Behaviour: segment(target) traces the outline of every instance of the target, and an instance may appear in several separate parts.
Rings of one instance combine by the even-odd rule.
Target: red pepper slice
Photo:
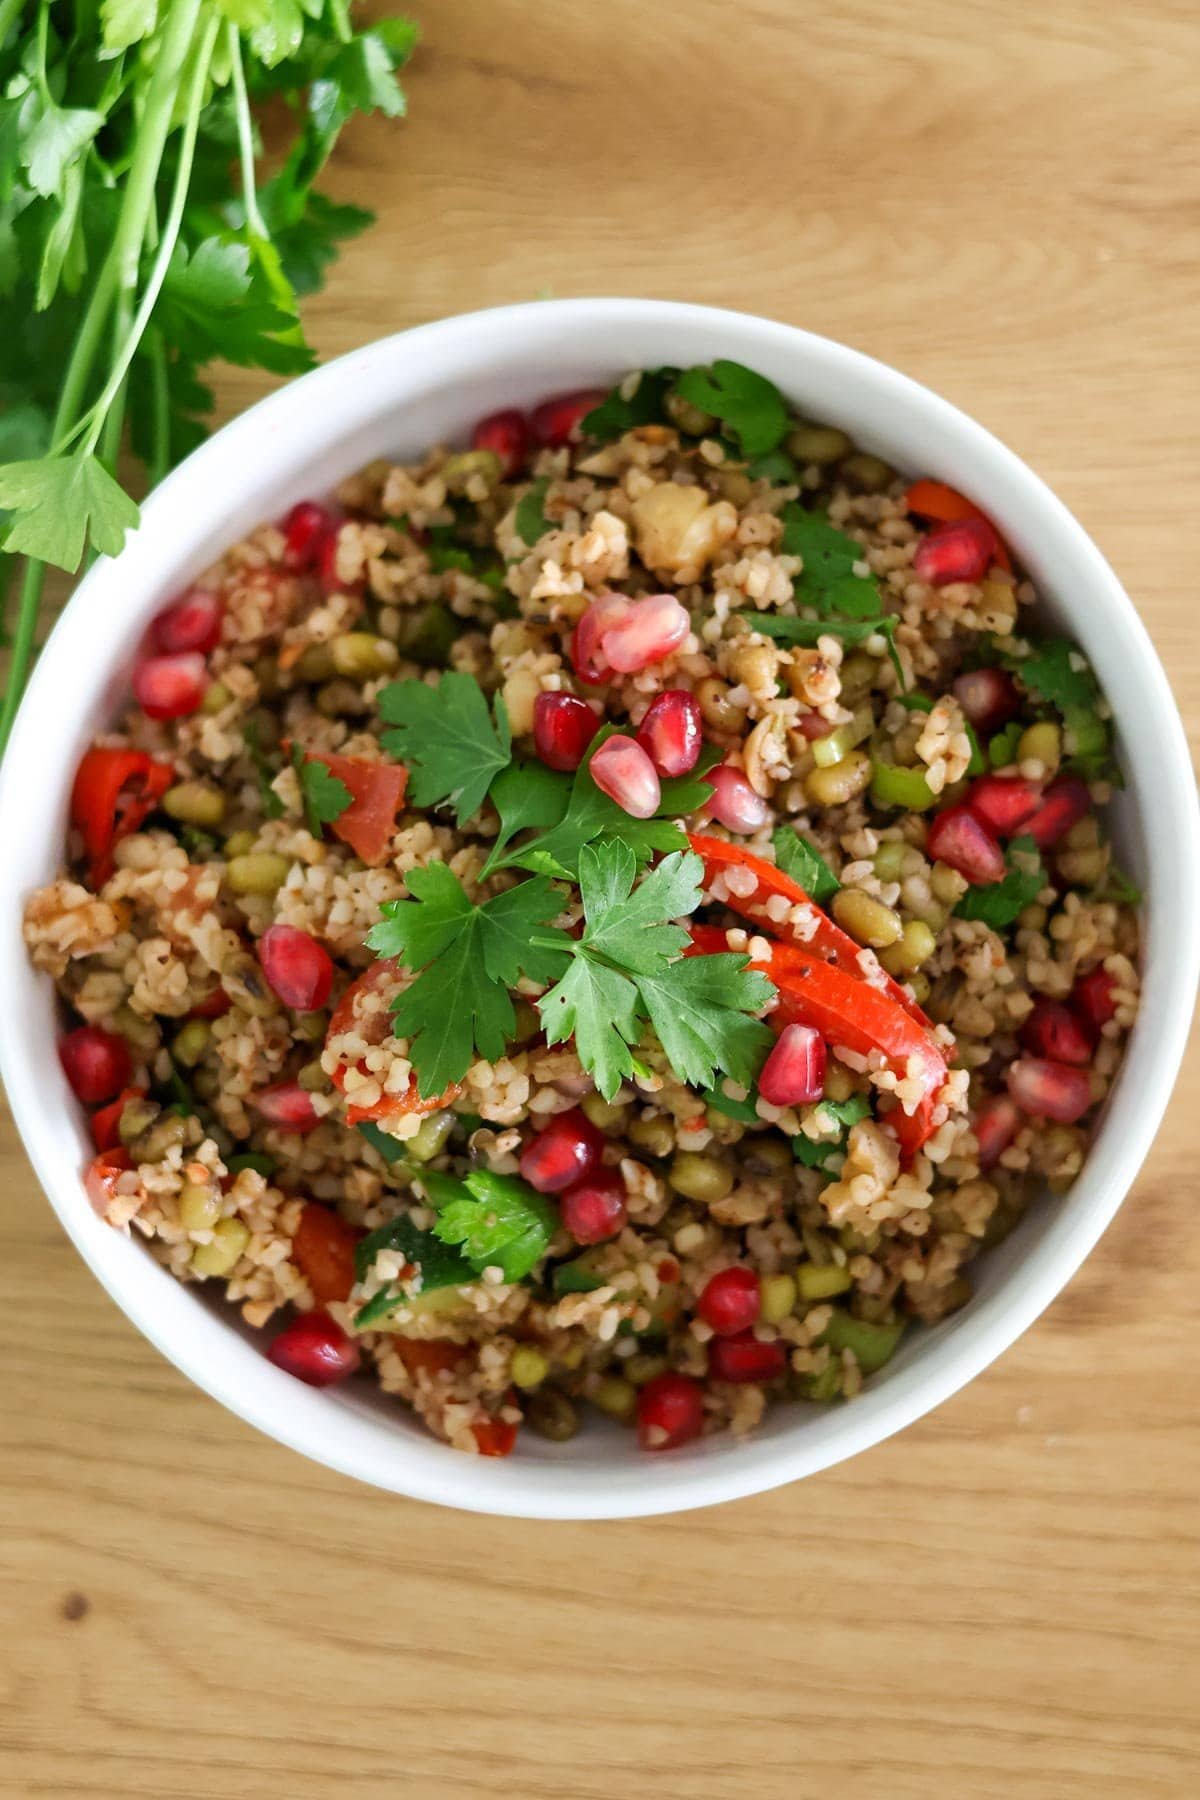
[[[394,830],[395,818],[407,788],[408,772],[403,765],[341,755],[327,751],[305,750],[305,761],[321,761],[351,794],[351,805],[330,825],[334,835],[346,843],[364,863],[374,867],[385,860]]]
[[[923,519],[941,523],[951,523],[973,518],[983,519],[990,525],[987,515],[969,499],[948,485],[925,477],[912,484],[905,495],[905,504],[908,511]],[[1011,557],[998,532],[996,532],[995,560],[1004,570],[1012,572]]]
[[[293,1239],[292,1256],[318,1302],[346,1301],[355,1282],[355,1248],[364,1233],[356,1230],[329,1208],[318,1203],[308,1202],[304,1208]]]
[[[120,1175],[132,1167],[132,1160],[129,1150],[122,1146],[102,1151],[88,1166],[84,1175],[84,1185],[87,1196],[95,1212],[103,1219],[109,1203],[115,1195],[116,1185]]]
[[[87,880],[96,889],[114,872],[113,849],[117,843],[137,830],[175,779],[173,768],[142,751],[94,746],[86,752],[77,770],[70,801],[70,821],[81,830],[89,863]]]
[[[715,875],[733,867],[750,871],[757,879],[756,891],[745,897],[729,893],[724,903],[768,935],[786,940],[809,957],[821,958],[861,981],[863,977],[859,959],[863,948],[828,917],[797,882],[782,870],[737,844],[703,834],[689,834],[690,847],[705,860],[706,881],[711,883]],[[808,905],[818,921],[813,935],[804,940],[787,920],[774,921],[766,911],[766,901],[773,896],[783,896],[791,904]],[[931,1021],[911,996],[889,976],[885,976],[887,995],[921,1026],[931,1030]]]
[[[98,1151],[103,1152],[116,1148],[119,1142],[118,1129],[121,1115],[126,1103],[132,1099],[145,1097],[147,1089],[138,1085],[125,1088],[114,1100],[96,1110],[91,1116],[90,1125],[93,1141]]]
[[[326,1040],[327,1047],[344,1033],[354,1029],[372,1043],[380,1043],[392,1033],[391,1009],[384,1007],[360,1016],[356,1003],[360,995],[380,990],[396,989],[398,985],[396,965],[387,959],[379,959],[346,988],[332,1014]],[[382,1094],[379,1100],[368,1106],[346,1105],[345,1116],[348,1125],[412,1115],[422,1116],[445,1109],[464,1091],[459,1083],[452,1083],[442,1094],[425,1099],[419,1097],[415,1076],[403,1092]],[[346,1093],[347,1065],[339,1063],[330,1077],[340,1093]]]
[[[926,1029],[886,993],[834,964],[792,946],[772,943],[767,959],[749,965],[767,975],[779,991],[779,1003],[767,1019],[775,1030],[793,1022],[815,1027],[826,1040],[865,1056],[881,1052],[888,1068],[902,1080],[909,1078],[908,1060],[916,1058],[926,1090],[912,1115],[897,1106],[888,1117],[908,1163],[934,1132],[933,1111],[948,1072],[942,1050]],[[708,954],[729,949],[721,929],[701,926],[690,931],[695,953]]]

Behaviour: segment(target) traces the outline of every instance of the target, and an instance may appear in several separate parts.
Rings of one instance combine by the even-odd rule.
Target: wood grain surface
[[[1200,1483],[1197,1153],[1200,1071],[1193,1057],[1136,1191],[1092,1260],[1036,1328],[994,1368],[931,1418],[851,1464],[776,1494],[672,1521],[556,1527],[462,1517],[362,1489],[271,1444],[193,1389],[125,1322],[63,1240],[6,1120],[0,1153],[0,1795],[459,1800],[816,1800],[1161,1797],[1200,1793]],[[405,127],[371,121],[348,132],[331,184],[381,212],[308,316],[324,355],[439,314],[551,292],[653,294],[741,306],[828,332],[898,364],[982,418],[1044,475],[1100,541],[1138,600],[1193,732],[1200,726],[1195,399],[1200,352],[1194,111],[1200,20],[1190,0],[924,0],[807,6],[792,0],[427,0]],[[226,414],[257,397],[256,382],[237,374],[219,384]]]

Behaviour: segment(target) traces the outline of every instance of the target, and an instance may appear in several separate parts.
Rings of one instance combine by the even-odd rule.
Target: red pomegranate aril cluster
[[[592,1174],[600,1164],[604,1143],[603,1135],[578,1107],[552,1117],[546,1126],[524,1144],[519,1163],[520,1175],[541,1193],[561,1193]]]
[[[998,731],[1018,713],[1021,704],[1019,691],[1011,673],[995,667],[987,667],[961,673],[952,684],[952,691],[968,721],[980,733],[986,736]]]
[[[986,1171],[995,1165],[1004,1151],[1014,1139],[1020,1127],[1021,1114],[1013,1100],[1004,1094],[990,1099],[983,1105],[972,1126],[979,1148],[978,1159],[981,1170]]]
[[[1002,880],[1006,870],[1004,853],[995,835],[966,805],[957,805],[937,814],[930,823],[927,834],[926,851],[931,860],[943,862],[961,874],[973,885],[988,885]]]
[[[1022,1111],[1034,1117],[1045,1117],[1066,1123],[1075,1123],[1093,1104],[1091,1076],[1088,1070],[1040,1058],[1026,1056],[1010,1064],[1006,1076],[1009,1092]]]
[[[968,793],[966,803],[970,811],[987,826],[994,835],[1002,838],[1016,836],[1024,830],[1041,805],[1042,791],[1039,784],[1018,776],[990,774],[982,776],[973,783]]]
[[[520,470],[528,456],[530,445],[530,430],[528,421],[523,413],[514,408],[501,410],[480,420],[472,432],[471,443],[473,449],[492,452],[500,459],[502,477],[508,480]]]
[[[734,834],[745,835],[753,833],[766,823],[769,813],[767,802],[754,789],[745,775],[731,765],[721,764],[708,772],[703,779],[712,786],[713,794],[702,811]]]
[[[165,721],[188,716],[199,709],[209,684],[207,666],[203,657],[197,651],[150,656],[140,661],[133,670],[131,685],[135,699],[149,718]]]
[[[783,1029],[760,1071],[757,1084],[761,1095],[770,1105],[785,1107],[814,1103],[823,1096],[827,1057],[825,1042],[816,1028],[793,1022]]]
[[[919,544],[913,557],[913,569],[919,580],[936,587],[962,582],[979,582],[994,561],[997,542],[995,531],[985,519],[969,518],[939,526],[929,532]]]
[[[1098,1034],[1103,1025],[1115,1018],[1117,978],[1102,965],[1098,965],[1077,980],[1071,994],[1071,1005]]]
[[[1086,783],[1077,776],[1067,775],[1059,778],[1046,789],[1040,806],[1023,828],[1041,850],[1054,849],[1073,827],[1088,815],[1091,808],[1091,795]]]
[[[1035,1057],[1083,1068],[1090,1063],[1095,1047],[1095,1035],[1083,1018],[1064,1003],[1043,998],[1036,1004],[1022,1026],[1020,1037],[1021,1045]]]
[[[616,1172],[602,1169],[562,1193],[559,1205],[562,1223],[577,1243],[584,1245],[594,1245],[615,1236],[623,1227],[627,1214],[627,1200],[623,1184]]]
[[[267,928],[258,941],[258,954],[264,974],[274,993],[285,1005],[297,1011],[306,1012],[322,1009],[329,997],[334,975],[334,963],[325,948],[307,932],[288,924],[276,923]]]
[[[529,421],[534,436],[541,445],[554,448],[562,447],[576,438],[581,421],[606,398],[606,390],[584,388],[547,399],[532,410]]]
[[[296,1318],[275,1337],[267,1351],[268,1360],[282,1370],[310,1386],[323,1387],[340,1382],[357,1371],[361,1362],[361,1353],[358,1346],[327,1313],[315,1311]]]
[[[702,716],[698,702],[689,691],[674,689],[661,693],[651,702],[638,729],[636,740],[646,752],[660,777],[671,778],[688,774],[697,764],[703,744]]]
[[[661,787],[658,775],[646,751],[632,738],[619,733],[606,740],[592,756],[589,768],[594,783],[630,817],[645,819],[652,817],[661,803]]]
[[[604,659],[613,670],[622,674],[635,673],[664,660],[680,648],[690,632],[691,622],[687,611],[673,595],[663,593],[630,601],[602,632],[601,648]]]
[[[719,1271],[710,1278],[697,1300],[697,1313],[717,1336],[733,1336],[749,1329],[759,1317],[761,1293],[759,1276],[752,1270],[737,1265]]]
[[[572,771],[578,768],[598,728],[597,715],[584,700],[572,695],[554,692],[541,692],[534,703],[534,746],[539,760],[553,770]]]
[[[151,628],[151,636],[156,650],[167,655],[194,652],[206,655],[215,647],[220,637],[222,609],[220,598],[209,589],[192,588],[157,615]]]
[[[759,1341],[749,1329],[735,1336],[716,1337],[709,1343],[708,1360],[709,1375],[715,1380],[734,1383],[768,1382],[781,1376],[787,1368],[787,1350],[781,1341]]]
[[[255,1108],[268,1123],[286,1131],[302,1134],[313,1129],[322,1122],[314,1104],[312,1095],[296,1081],[284,1081],[249,1095],[249,1104]]]
[[[62,1038],[58,1046],[60,1061],[73,1092],[83,1104],[96,1105],[112,1099],[128,1084],[132,1068],[131,1052],[123,1038],[96,1025],[82,1025]]]
[[[308,572],[316,567],[326,543],[336,533],[336,519],[328,508],[315,501],[303,501],[296,504],[287,515],[282,525],[285,542],[283,561],[287,568],[297,573]]]
[[[599,685],[611,680],[614,672],[604,657],[602,639],[606,630],[625,614],[632,603],[627,596],[611,591],[602,594],[588,606],[577,622],[570,644],[571,661],[579,678],[590,685]]]
[[[638,1440],[641,1448],[648,1451],[662,1451],[684,1444],[701,1436],[704,1416],[704,1392],[700,1383],[689,1377],[672,1371],[667,1371],[653,1378],[639,1390],[636,1411]]]

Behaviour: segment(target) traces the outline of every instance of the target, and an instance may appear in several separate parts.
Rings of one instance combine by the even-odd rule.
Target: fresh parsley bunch
[[[47,563],[74,572],[87,552],[115,554],[139,515],[115,473],[121,451],[132,450],[152,484],[201,441],[214,398],[200,376],[214,358],[285,375],[302,372],[315,361],[299,320],[298,299],[319,287],[340,241],[365,229],[373,215],[326,199],[314,186],[346,120],[354,113],[402,114],[406,103],[396,75],[415,43],[415,25],[393,17],[356,32],[344,0],[0,0],[0,551],[0,594],[11,603],[15,556],[27,559],[13,628],[4,620],[12,653],[0,725],[0,748],[6,741],[33,655]],[[275,175],[260,185],[254,102],[269,99],[294,122]]]

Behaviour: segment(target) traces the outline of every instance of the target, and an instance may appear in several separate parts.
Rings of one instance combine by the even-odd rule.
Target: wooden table
[[[971,1388],[896,1441],[799,1487],[689,1517],[631,1524],[550,1527],[461,1517],[355,1487],[266,1441],[190,1387],[124,1320],[66,1245],[7,1126],[0,1254],[0,1795],[408,1800],[774,1800],[1195,1795],[1200,1789],[1200,1431],[1197,1426],[1200,1259],[1194,1156],[1200,1070],[1193,1059],[1136,1191],[1096,1255],[1035,1330]],[[447,312],[550,293],[658,294],[741,306],[831,333],[899,365],[982,418],[1044,474],[1105,548],[1143,609],[1191,726],[1200,725],[1194,389],[1200,338],[1194,227],[1196,12],[1182,0],[990,0],[801,7],[792,1],[443,0],[429,6],[406,127],[372,121],[349,132],[331,182],[383,215],[308,314],[323,354]],[[254,398],[258,384],[241,375],[220,383],[226,413]]]

